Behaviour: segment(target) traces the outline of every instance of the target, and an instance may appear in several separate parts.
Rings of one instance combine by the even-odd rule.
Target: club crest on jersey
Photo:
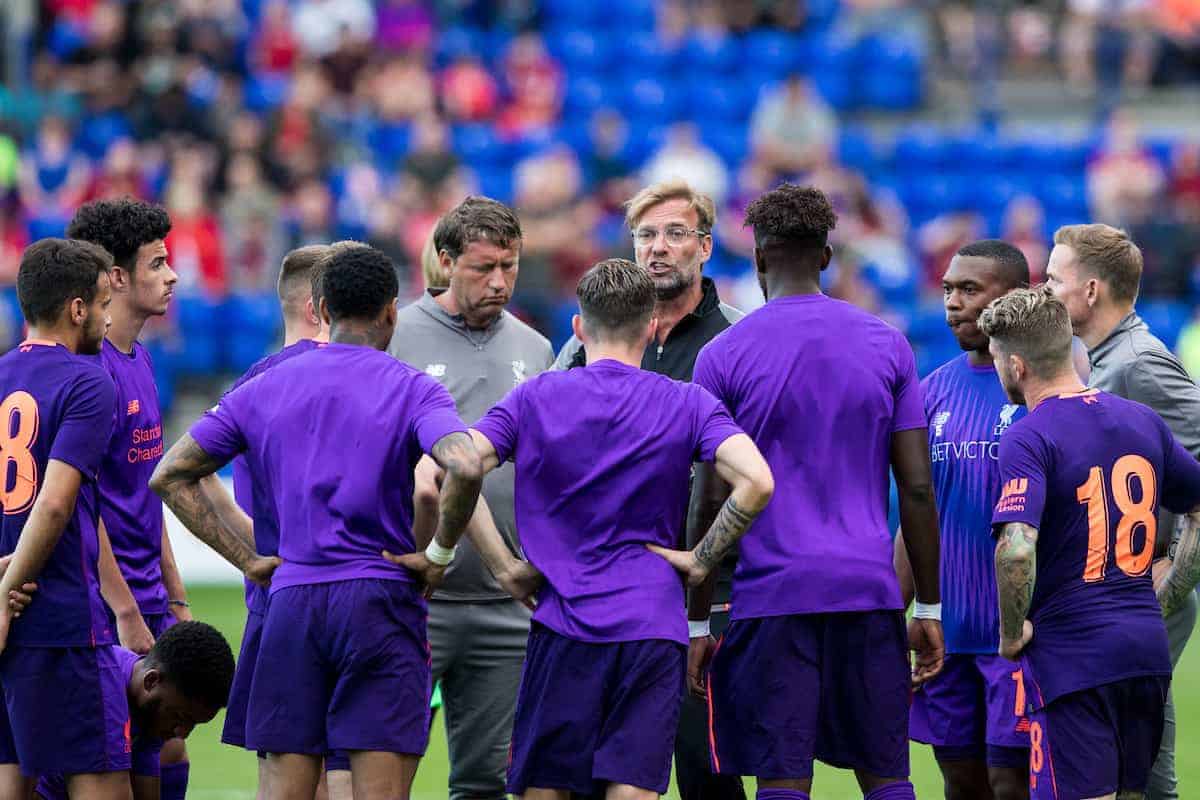
[[[425,369],[425,373],[430,376],[436,378],[444,377],[447,369],[446,364],[436,363],[438,364],[429,364]]]
[[[993,432],[994,436],[999,436],[1012,424],[1013,418],[1021,406],[1014,404],[1005,404],[1002,408],[999,414],[999,418]]]
[[[944,427],[951,415],[951,411],[941,411],[935,415],[933,422],[935,436],[940,437],[942,436]]]
[[[514,376],[514,384],[519,384],[526,379],[526,363],[522,360],[518,359],[511,362],[512,371]]]

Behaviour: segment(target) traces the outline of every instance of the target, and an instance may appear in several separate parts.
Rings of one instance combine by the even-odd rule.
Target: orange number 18
[[[1122,457],[1114,464],[1109,485],[1116,505],[1121,514],[1115,531],[1115,553],[1117,566],[1128,575],[1135,576],[1143,574],[1150,565],[1153,555],[1157,521],[1155,516],[1156,484],[1154,468],[1144,457],[1131,454]],[[1101,467],[1095,465],[1089,472],[1087,481],[1076,489],[1078,502],[1087,505],[1089,537],[1088,550],[1083,578],[1087,582],[1096,582],[1104,580],[1110,542],[1110,528],[1105,480]],[[1133,552],[1133,535],[1140,526],[1146,537],[1139,552]],[[1133,498],[1133,481],[1136,477],[1141,497],[1136,502]]]
[[[33,396],[24,391],[17,391],[8,395],[0,405],[0,502],[4,514],[22,513],[32,505],[36,492],[38,477],[37,463],[30,449],[37,437],[39,419],[37,403]],[[15,473],[10,481],[10,469]]]

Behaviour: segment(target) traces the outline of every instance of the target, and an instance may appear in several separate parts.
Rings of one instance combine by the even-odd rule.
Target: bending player
[[[733,582],[731,621],[713,658],[707,681],[713,771],[758,777],[758,800],[808,800],[814,758],[854,771],[867,800],[913,800],[909,775],[908,715],[911,684],[936,676],[942,661],[937,528],[923,408],[912,351],[902,334],[866,312],[821,294],[820,275],[833,257],[827,241],[837,216],[820,190],[786,184],[752,202],[745,219],[754,228],[756,269],[768,303],[716,337],[699,355],[694,380],[720,398],[765,455],[780,489],[740,551]],[[913,567],[918,605],[906,642],[902,599],[892,560],[892,541],[887,520],[888,466],[894,470],[900,493],[901,518]],[[691,650],[706,649],[710,581],[691,594],[688,615],[702,627],[693,631]],[[916,670],[909,672],[908,646],[917,651]]]
[[[31,337],[0,358],[0,409],[4,478],[0,486],[0,555],[12,555],[0,584],[0,597],[9,598],[13,590],[35,581],[43,596],[16,620],[11,604],[0,605],[0,678],[5,704],[0,719],[0,798],[27,798],[33,786],[29,776],[61,774],[72,798],[127,798],[130,761],[123,734],[128,708],[118,679],[115,640],[98,585],[98,472],[112,431],[115,391],[112,380],[98,364],[78,356],[98,353],[109,323],[111,257],[102,248],[83,242],[46,238],[26,248],[19,267],[16,289]]]
[[[99,200],[80,207],[68,227],[68,236],[98,244],[113,255],[111,325],[98,358],[113,379],[117,392],[116,423],[100,474],[101,516],[101,580],[105,598],[117,618],[120,643],[138,653],[146,653],[155,639],[171,624],[192,619],[166,530],[162,504],[148,487],[148,480],[163,452],[162,417],[150,355],[138,339],[148,318],[166,314],[178,278],[169,265],[165,239],[172,225],[165,210],[134,199]],[[163,747],[162,800],[184,800],[189,770],[185,745],[181,739]]]
[[[572,326],[586,347],[587,367],[543,374],[518,385],[477,423],[473,437],[487,471],[510,459],[516,464],[516,524],[527,559],[546,579],[538,597],[517,706],[507,789],[527,800],[547,800],[604,791],[609,800],[655,798],[667,790],[683,685],[687,631],[681,582],[669,563],[647,550],[647,544],[699,582],[739,538],[769,500],[774,487],[764,459],[714,398],[701,388],[638,369],[642,356],[656,329],[654,284],[647,272],[631,262],[615,258],[593,266],[578,283],[580,311]],[[709,532],[692,553],[661,549],[676,544],[693,460],[713,461],[734,492]]]
[[[997,380],[987,337],[978,328],[979,313],[992,301],[1012,289],[1028,285],[1029,269],[1021,250],[999,240],[981,240],[959,249],[942,280],[947,322],[965,353],[934,371],[921,383],[941,536],[941,578],[946,655],[944,670],[914,693],[910,722],[911,739],[931,745],[944,778],[946,800],[1017,800],[1028,797],[1028,721],[1018,703],[1021,673],[996,653],[999,640],[991,516],[1001,490],[998,455],[1000,438],[1011,423],[1024,415],[1024,408],[1011,402]],[[896,540],[897,570],[907,606],[912,597],[912,582],[902,534]]]
[[[995,555],[1000,615],[1001,655],[1021,662],[1031,723],[1030,787],[1034,800],[1141,799],[1162,736],[1165,700],[1171,672],[1164,617],[1186,598],[1197,577],[1196,525],[1200,520],[1200,464],[1175,439],[1161,418],[1147,407],[1082,385],[1071,363],[1071,327],[1066,306],[1043,288],[1016,290],[993,302],[980,317],[981,330],[988,336],[1000,380],[1013,402],[1026,404],[1029,416],[1013,425],[1001,440],[1000,463],[1003,490],[993,520],[998,540]],[[1179,552],[1157,602],[1151,574],[1159,504],[1174,512],[1190,514]]]
[[[128,739],[131,761],[129,780],[133,800],[160,800],[160,751],[164,740],[186,738],[197,725],[209,722],[227,702],[234,673],[234,660],[229,644],[216,628],[201,622],[184,622],[171,628],[158,638],[148,654],[144,657],[122,647],[115,648],[120,678],[124,686],[130,721]],[[68,796],[66,781],[60,776],[42,777],[37,785],[36,795],[45,800],[66,800]]]
[[[330,750],[349,750],[355,800],[408,798],[417,761],[428,741],[430,675],[423,596],[439,584],[451,552],[475,506],[482,478],[478,456],[448,394],[435,380],[383,353],[395,325],[398,284],[392,261],[374,248],[358,245],[336,249],[324,264],[320,304],[323,321],[330,326],[330,343],[271,368],[230,393],[166,454],[151,483],[190,530],[241,569],[260,559],[254,554],[250,521],[219,485],[203,479],[243,452],[256,479],[268,484],[278,517],[281,565],[275,573],[249,702],[247,747],[266,751],[268,798],[311,797],[318,783],[324,754]],[[446,470],[438,528],[426,555],[412,552],[412,469],[424,450]],[[381,551],[396,552],[421,581],[382,558]]]

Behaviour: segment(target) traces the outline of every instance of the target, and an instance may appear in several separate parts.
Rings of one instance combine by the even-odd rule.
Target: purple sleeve
[[[1190,512],[1200,506],[1200,462],[1190,454],[1174,436],[1165,422],[1155,415],[1156,420],[1162,430],[1165,442],[1164,473],[1162,477],[1162,497],[1160,505],[1170,511],[1181,514]]]
[[[518,429],[517,424],[520,395],[529,384],[521,383],[510,392],[503,399],[489,410],[473,427],[491,442],[501,464],[511,459],[516,449]]]
[[[894,407],[892,431],[896,432],[927,427],[927,422],[920,384],[911,347],[905,338],[897,332],[896,336],[897,378],[894,394]]]
[[[691,386],[693,401],[697,408],[698,430],[697,443],[694,457],[699,461],[710,462],[714,461],[719,447],[728,439],[745,432],[734,421],[724,406],[703,387]]]
[[[422,450],[429,454],[437,442],[446,436],[458,432],[466,433],[467,427],[458,414],[452,397],[441,384],[425,375],[420,373],[416,389],[424,389],[418,405],[413,411],[412,430]]]
[[[693,383],[700,386],[727,406],[730,405],[726,390],[713,348],[710,344],[702,348],[696,360],[693,371]]]
[[[49,457],[74,467],[89,480],[95,480],[111,439],[115,419],[116,391],[111,377],[104,370],[88,368],[70,389],[63,411],[63,419],[55,433]]]
[[[162,741],[145,737],[139,737],[133,744],[131,756],[131,773],[143,777],[160,777],[160,755],[162,747]]]
[[[242,387],[226,394],[215,407],[206,412],[190,429],[189,434],[208,455],[224,464],[246,450],[247,442],[239,421],[241,408],[247,395],[247,387]]]
[[[1047,490],[1047,476],[1045,448],[1034,430],[1026,426],[1016,426],[1009,429],[1001,439],[999,453],[1002,492],[993,514],[992,522],[994,533],[1000,526],[1011,523],[1023,523],[1036,528],[1040,528]]]

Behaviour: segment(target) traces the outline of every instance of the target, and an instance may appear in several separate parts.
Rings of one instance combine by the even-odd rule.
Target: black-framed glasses
[[[704,237],[709,235],[708,231],[693,229],[682,226],[669,226],[662,232],[668,245],[675,247],[681,246],[692,236]],[[640,247],[651,245],[658,237],[659,233],[658,229],[647,227],[640,227],[632,232],[632,237],[636,245]]]

